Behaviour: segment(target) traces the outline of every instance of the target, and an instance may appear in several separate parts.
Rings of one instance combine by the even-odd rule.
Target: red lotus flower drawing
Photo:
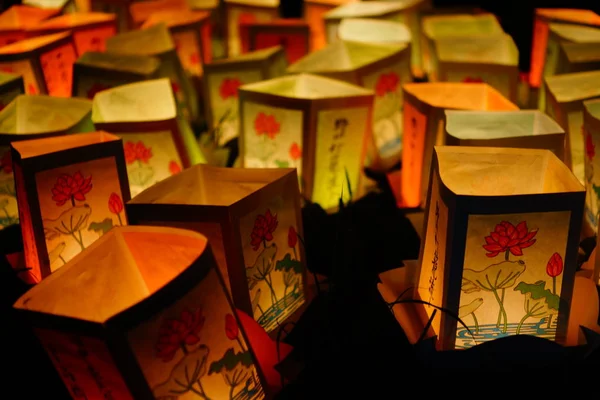
[[[483,83],[484,81],[482,78],[478,77],[470,77],[470,76],[465,78],[461,81],[464,83]]]
[[[88,91],[87,94],[87,98],[89,99],[93,99],[97,93],[98,93],[105,90],[110,89],[110,87],[102,84],[96,83],[94,83]]]
[[[266,242],[273,240],[273,233],[278,225],[277,214],[273,215],[268,208],[264,215],[261,214],[257,215],[251,235],[251,244],[254,250],[258,250],[261,244],[265,244],[264,245],[266,249]]]
[[[486,244],[482,247],[487,251],[486,255],[491,258],[496,256],[500,253],[505,253],[507,258],[509,252],[516,256],[523,255],[522,249],[532,246],[537,241],[533,238],[537,235],[537,229],[529,231],[525,221],[520,222],[516,227],[508,221],[503,221],[495,226],[495,230],[485,237]]]
[[[224,100],[231,98],[238,98],[238,90],[242,83],[239,78],[225,78],[221,83],[219,90],[220,97]]]
[[[158,341],[155,347],[157,357],[161,358],[164,362],[168,362],[172,360],[178,350],[181,349],[185,353],[189,353],[185,345],[192,345],[197,344],[200,340],[199,335],[204,325],[205,318],[202,314],[202,309],[199,308],[194,310],[189,309],[182,311],[180,319],[171,319],[165,320],[159,331],[159,336]]]
[[[294,227],[292,226],[290,226],[288,232],[288,245],[290,248],[294,248],[296,246],[298,238],[297,235],[297,233]]]
[[[292,159],[292,160],[296,161],[302,157],[302,151],[299,145],[295,142],[290,146],[289,154]]]
[[[130,141],[124,142],[124,150],[126,162],[127,164],[131,164],[137,161],[147,164],[152,156],[152,150],[150,146],[146,147],[142,141],[139,141],[136,143]]]
[[[384,73],[380,75],[377,81],[375,88],[376,95],[379,97],[385,96],[388,93],[394,93],[397,91],[398,85],[400,81],[398,74],[394,72],[390,72],[388,73]]]
[[[546,272],[550,277],[554,278],[558,276],[562,273],[563,269],[563,262],[562,258],[559,253],[554,253],[549,260],[547,264]]]
[[[171,175],[174,175],[182,171],[182,169],[180,165],[175,161],[171,160],[169,164],[169,173],[170,171]]]
[[[110,196],[109,199],[108,203],[109,211],[114,214],[118,214],[122,211],[124,206],[121,198],[118,194],[113,192]]]
[[[588,132],[585,136],[585,149],[587,157],[592,161],[595,155],[595,147],[591,133]]]
[[[259,112],[255,119],[254,124],[255,131],[258,136],[264,135],[273,140],[280,130],[280,123],[276,119],[274,115],[268,115],[262,112]]]
[[[60,176],[54,186],[51,190],[52,194],[52,200],[55,201],[57,206],[62,206],[69,200],[74,207],[75,205],[75,200],[80,201],[85,201],[86,199],[85,195],[91,191],[92,187],[92,177],[85,178],[79,170],[74,175],[64,174]]]
[[[13,171],[12,167],[12,163],[10,150],[4,153],[0,159],[0,170],[2,170],[5,174],[9,174]]]

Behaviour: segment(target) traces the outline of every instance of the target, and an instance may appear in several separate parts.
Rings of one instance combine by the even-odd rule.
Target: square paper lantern
[[[33,278],[38,282],[64,265],[114,226],[128,224],[122,205],[130,199],[122,142],[117,136],[102,132],[94,132],[20,141],[11,143],[15,184],[23,242],[25,261]]]
[[[444,145],[444,126],[445,110],[499,111],[507,111],[518,110],[518,107],[503,96],[496,90],[487,84],[481,83],[418,83],[403,85],[404,94],[403,125],[404,129],[401,180],[402,206],[408,208],[423,206],[427,198],[427,183],[434,145]]]
[[[72,96],[81,97],[91,99],[99,92],[113,87],[156,78],[159,76],[160,60],[155,57],[149,56],[96,52],[87,52],[78,58],[73,67],[73,75]]]
[[[67,14],[44,21],[29,29],[28,32],[30,35],[37,36],[63,32],[68,30],[72,32],[76,50],[78,55],[81,55],[88,51],[96,51],[101,52],[105,50],[105,43],[106,39],[115,35],[117,31],[116,18],[113,14],[99,13],[77,13]]]
[[[60,97],[70,97],[72,81],[72,67],[77,58],[75,46],[71,34],[67,32],[41,36],[20,41],[0,48],[0,71],[19,74],[23,76],[25,87],[27,94],[47,94]]]
[[[196,165],[151,187],[134,198],[127,206],[127,213],[134,225],[169,226],[193,230],[201,233],[208,238],[227,287],[232,296],[235,306],[250,315],[269,333],[276,331],[279,325],[290,319],[296,318],[303,309],[308,300],[307,279],[305,270],[303,248],[298,240],[302,233],[299,192],[296,172],[292,169],[257,169],[223,168],[204,165]]]
[[[511,101],[516,102],[517,98],[517,90],[519,79],[519,52],[511,36],[506,34],[475,37],[460,37],[456,38],[448,37],[433,40],[434,48],[432,68],[429,78],[433,82],[485,82],[496,89]]]
[[[2,110],[12,101],[19,95],[25,93],[24,88],[24,84],[22,76],[10,73],[6,73],[0,72],[0,111]]]
[[[531,52],[529,79],[530,86],[534,88],[540,87],[543,83],[543,72],[548,50],[549,32],[549,26],[551,22],[562,22],[573,25],[583,25],[600,27],[600,16],[593,11],[580,9],[538,8],[535,11],[535,15],[533,37]]]
[[[208,126],[214,130],[217,142],[221,145],[238,136],[239,132],[238,113],[238,88],[242,85],[282,76],[285,72],[288,65],[285,53],[281,45],[267,49],[255,51],[238,56],[225,59],[215,60],[205,66],[204,88],[205,106],[205,115],[208,122]]]
[[[14,305],[29,324],[45,349],[73,399],[117,399],[122,400],[145,399],[265,399],[264,380],[244,329],[225,289],[207,239],[195,232],[170,228],[128,226],[114,228],[68,264],[24,294]]]
[[[10,148],[10,143],[29,139],[60,135],[77,132],[90,132],[94,130],[91,121],[91,114],[92,102],[83,99],[61,98],[39,95],[18,95],[15,99],[0,112],[0,229],[19,222],[17,201]]]
[[[327,41],[324,23],[323,24],[324,15],[328,12],[344,4],[359,0],[303,0],[304,12],[304,18],[310,26],[311,38],[311,51],[319,50],[327,45]]]
[[[600,155],[596,156],[596,148],[600,154],[600,98],[584,102],[583,116],[585,174],[586,198],[585,219],[587,231],[585,236],[592,236],[598,232],[598,227],[600,207]],[[596,261],[597,266],[600,261]],[[600,259],[597,255],[596,260]]]
[[[280,0],[224,0],[226,15],[226,19],[227,29],[226,33],[227,41],[227,56],[230,57],[236,56],[242,53],[242,41],[240,29],[241,25],[248,22],[265,22],[279,18],[279,10]]]
[[[199,162],[199,147],[189,126],[185,128],[186,121],[178,120],[176,106],[168,79],[159,79],[125,85],[103,91],[95,95],[92,119],[96,129],[108,131],[122,138],[131,193],[133,197],[145,189],[159,181],[177,173],[191,165]]]
[[[571,169],[582,184],[585,182],[584,161],[585,150],[583,132],[583,101],[600,97],[600,71],[589,71],[548,77],[545,81],[546,87],[546,113],[559,123],[567,134],[565,162]]]
[[[304,20],[298,19],[279,19],[267,22],[252,22],[242,25],[248,32],[248,51],[254,51],[269,48],[275,46],[282,46],[285,51],[287,58],[289,64],[293,63],[310,52],[310,33],[309,26]]]
[[[368,142],[372,141],[371,122],[374,98],[372,91],[340,81],[308,74],[299,74],[241,86],[240,91],[241,132],[240,137],[240,162],[243,167],[258,167],[263,168],[292,167],[297,169],[301,182],[301,189],[306,198],[321,205],[326,210],[336,208],[342,195],[348,200],[350,190],[360,196],[362,173]]]
[[[412,82],[412,77],[410,69],[410,46],[406,44],[390,44],[355,42],[338,40],[332,44],[303,58],[288,68],[288,73],[305,73],[316,74],[348,82],[375,91],[375,99],[372,123],[373,127],[374,145],[368,148],[367,162],[371,167],[386,169],[400,161],[402,146],[402,116],[401,112],[403,101],[402,83]]]
[[[546,149],[552,151],[560,160],[564,160],[565,140],[565,132],[555,121],[545,114],[537,110],[501,111],[468,111],[446,110],[445,115],[445,145],[456,146],[499,147],[513,148]]]
[[[438,312],[431,322],[431,329],[437,337],[439,349],[463,349],[497,338],[518,334],[538,336],[561,343],[565,341],[577,262],[577,257],[586,191],[564,164],[549,150],[472,147],[437,146],[434,150],[425,216],[424,233],[420,251],[417,298],[434,306],[443,307],[452,313]],[[435,308],[424,304],[420,308],[423,324],[432,317]],[[465,324],[457,323],[456,314]]]
[[[166,25],[161,23],[148,28],[119,34],[107,40],[106,44],[108,52],[137,55],[154,56],[160,59],[161,64],[159,73],[161,77],[168,77],[171,81],[179,110],[185,118],[192,122],[198,121],[199,115],[197,94],[179,59],[173,39]]]
[[[4,46],[24,39],[28,37],[26,30],[39,24],[41,21],[59,14],[60,9],[44,9],[22,5],[13,5],[0,14],[0,46]]]

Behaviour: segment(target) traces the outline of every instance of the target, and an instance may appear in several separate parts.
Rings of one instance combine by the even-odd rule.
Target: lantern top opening
[[[71,134],[39,139],[25,140],[10,143],[11,145],[19,154],[22,159],[29,159],[56,152],[79,148],[97,144],[116,141],[120,141],[120,138],[112,134],[102,131],[96,131],[98,132]]]
[[[596,119],[600,120],[600,99],[596,99],[594,100],[590,100],[583,103],[585,108],[590,116],[591,116]]]
[[[338,28],[338,35],[340,39],[349,41],[375,43],[410,43],[412,36],[410,31],[406,25],[398,22],[377,19],[361,18],[349,18],[342,20]]]
[[[192,10],[186,0],[151,0],[149,1],[133,2],[129,5],[129,9],[133,22],[137,25],[142,25],[154,12],[171,11],[185,11]]]
[[[495,89],[487,84],[483,83],[462,83],[441,82],[437,83],[408,83],[403,85],[404,92],[413,96],[422,102],[431,106],[444,109],[483,110],[517,110],[520,108],[511,102]]]
[[[519,58],[519,53],[516,45],[511,36],[503,33],[503,34],[496,35],[469,37],[443,37],[438,39],[434,39],[438,57],[442,61],[452,62],[485,63],[503,65],[518,66]]]
[[[24,294],[13,306],[18,309],[75,318],[80,320],[102,323],[146,299],[177,277],[182,272],[195,263],[205,250],[207,245],[207,238],[197,233],[182,229],[158,227],[134,226],[120,226],[113,228],[58,270]]]
[[[229,207],[259,190],[276,180],[283,178],[290,174],[296,174],[295,169],[285,168],[232,168],[216,167],[202,164],[198,164],[159,182],[135,196],[129,203],[134,204],[155,204]]]
[[[38,31],[64,29],[74,28],[103,23],[108,23],[116,21],[116,17],[114,14],[95,12],[87,12],[85,13],[74,13],[66,14],[43,21],[35,26],[28,28],[28,30],[33,32]]]
[[[92,119],[93,123],[162,121],[176,118],[177,111],[170,79],[164,78],[127,84],[104,90],[96,94],[93,100]]]
[[[424,17],[422,23],[422,27],[424,34],[430,38],[434,39],[447,36],[452,37],[462,36],[495,35],[500,34],[504,32],[496,16],[490,13],[475,14],[477,15],[465,14],[435,15]]]
[[[23,29],[33,27],[42,21],[56,15],[61,11],[58,9],[45,9],[22,5],[13,5],[1,14],[0,15],[0,30],[4,30]]]
[[[5,46],[0,48],[0,54],[9,54],[28,53],[37,50],[39,50],[45,47],[70,36],[70,32],[65,32],[61,33],[58,33],[36,37],[19,41]]]
[[[594,43],[577,43],[561,42],[561,46],[567,59],[571,63],[577,63],[596,62],[600,61],[600,42]]]
[[[131,72],[146,75],[150,75],[156,72],[160,66],[160,59],[150,56],[126,54],[98,52],[86,52],[76,60],[76,64],[83,65],[95,68],[105,69],[113,71]]]
[[[262,7],[279,7],[280,3],[280,0],[223,0],[225,3],[230,4],[243,6]]]
[[[92,101],[81,98],[63,98],[44,95],[19,95],[6,107],[0,113],[0,135],[32,135],[67,131],[75,126],[90,114],[92,107]]]
[[[435,151],[440,173],[440,178],[446,188],[456,195],[463,196],[512,196],[516,194],[525,195],[546,194],[572,192],[582,193],[586,190],[564,163],[548,150],[458,146],[436,146]]]
[[[325,13],[322,17],[326,20],[337,20],[346,18],[361,17],[382,17],[389,14],[401,12],[423,2],[423,0],[400,0],[396,1],[366,1],[350,2],[337,7],[336,8]]]
[[[451,135],[457,138],[465,140],[486,138],[491,139],[514,137],[532,136],[564,133],[564,130],[551,118],[544,113],[537,110],[499,111],[487,111],[485,112],[446,110],[446,131]]]
[[[242,85],[241,90],[246,91],[264,93],[288,98],[314,100],[319,99],[345,98],[353,96],[373,96],[373,91],[351,84],[342,81],[310,74],[298,74],[296,75],[286,76],[250,84]]]
[[[278,53],[283,51],[283,47],[279,45],[259,50],[249,52],[231,57],[222,59],[216,59],[206,65],[222,65],[244,63],[252,63],[269,59]]]
[[[588,71],[566,74],[552,76],[545,78],[548,89],[554,96],[558,103],[564,103],[588,99],[595,97],[600,96],[600,71]]]
[[[371,64],[379,60],[390,57],[407,48],[409,44],[373,43],[364,43],[351,41],[339,40],[317,51],[310,53],[288,67],[287,73],[316,73],[337,72],[354,71]]]
[[[535,15],[551,20],[593,25],[600,25],[600,16],[591,10],[583,9],[552,8],[535,8]]]
[[[171,10],[167,10],[165,11],[159,11],[151,14],[142,26],[142,29],[161,23],[165,23],[168,28],[172,28],[188,26],[202,23],[209,20],[210,12],[203,11]]]
[[[553,23],[549,24],[550,31],[551,31],[563,39],[578,43],[595,43],[600,42],[600,29],[591,27],[560,23]]]
[[[106,40],[106,51],[110,52],[141,55],[156,55],[175,50],[174,43],[167,27],[163,22],[148,28],[121,33],[111,37]]]

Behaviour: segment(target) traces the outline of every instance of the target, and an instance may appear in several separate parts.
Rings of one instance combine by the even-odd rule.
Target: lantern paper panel
[[[591,43],[575,43],[561,42],[557,65],[556,74],[564,74],[587,71],[600,70],[600,49],[599,42]]]
[[[71,34],[67,32],[26,39],[0,48],[0,71],[22,74],[27,94],[47,94],[60,97],[70,97],[72,81],[72,66],[77,58],[75,48]]]
[[[256,363],[253,350],[249,348],[244,327],[239,321],[218,273],[206,238],[194,232],[170,228],[146,227],[119,227],[113,229],[65,267],[24,295],[14,306],[30,321],[74,398],[93,398],[113,396],[120,399],[172,397],[174,390],[179,398],[230,398],[264,399],[263,376]],[[180,324],[185,324],[199,339],[193,341],[184,335],[178,335]],[[109,293],[113,300],[101,308],[96,307]],[[53,324],[47,325],[35,317],[40,314]],[[165,345],[166,340],[177,342],[176,346]],[[70,324],[65,319],[74,319],[80,323]],[[81,277],[91,275],[95,278],[82,280]]]
[[[222,145],[239,136],[239,113],[238,88],[243,85],[260,81],[284,75],[288,64],[284,50],[281,46],[277,46],[244,54],[239,56],[221,60],[217,60],[205,66],[205,89],[204,93],[206,101],[206,114],[209,124],[215,131],[218,143]]]
[[[38,282],[64,265],[114,226],[125,225],[127,222],[123,206],[130,196],[121,141],[118,137],[102,132],[95,132],[15,142],[11,143],[19,216],[21,221],[26,265],[31,267],[30,275]]]
[[[134,224],[169,226],[194,230],[207,236],[215,249],[215,254],[219,268],[227,279],[226,284],[232,295],[235,306],[250,315],[268,332],[274,332],[278,326],[301,311],[308,297],[303,253],[298,240],[302,233],[297,176],[293,169],[235,169],[196,165],[151,187],[134,198],[127,206],[128,215]]]
[[[561,125],[567,134],[565,157],[565,162],[583,185],[585,181],[584,160],[585,148],[583,134],[583,101],[600,97],[600,71],[590,71],[558,75],[546,78],[546,113]]]
[[[411,43],[412,39],[411,32],[405,24],[397,22],[370,18],[347,18],[342,20],[338,28],[338,35],[339,39],[348,41],[374,43],[381,43],[398,44]]]
[[[559,159],[564,160],[565,142],[565,132],[557,123],[545,114],[536,110],[500,111],[479,112],[475,111],[445,111],[445,130],[446,134],[444,144],[454,146],[471,146],[544,149],[552,151]]]
[[[517,106],[504,97],[495,89],[484,83],[411,83],[403,85],[404,95],[403,122],[404,129],[402,162],[403,166],[401,173],[402,206],[408,208],[421,207],[427,199],[427,180],[429,176],[429,170],[434,145],[444,145],[444,110],[448,109],[482,111],[509,111],[518,110]]]
[[[280,0],[224,0],[226,11],[226,18],[227,30],[226,34],[227,40],[227,57],[233,57],[242,53],[242,35],[240,27],[245,23],[250,22],[265,22],[277,19],[279,16],[279,10]]]
[[[60,13],[60,9],[45,9],[24,5],[13,5],[0,14],[0,47],[28,38],[27,28],[34,27],[45,19],[50,18]]]
[[[435,148],[430,182],[431,192],[426,209],[427,221],[425,225],[426,238],[421,248],[417,296],[422,300],[456,313],[466,326],[459,325],[456,320],[444,313],[433,320],[432,331],[438,336],[440,349],[462,349],[507,335],[524,334],[542,337],[562,343],[565,339],[575,272],[585,193],[582,186],[563,163],[547,150],[444,146]],[[425,323],[432,314],[435,307],[424,305],[421,310]]]
[[[25,93],[23,77],[16,74],[0,72],[0,111],[2,111],[8,104],[14,100],[17,96]]]
[[[535,8],[535,14],[533,36],[531,51],[531,55],[529,79],[530,86],[534,88],[540,87],[543,83],[543,72],[547,53],[550,30],[549,26],[551,22],[562,22],[575,25],[600,26],[600,16],[590,10],[576,9],[546,8]]]
[[[253,51],[270,48],[276,46],[281,46],[285,51],[288,63],[291,64],[306,55],[310,52],[310,30],[307,23],[300,19],[279,19],[264,23],[258,22],[243,25],[248,32],[248,47],[247,51]]]
[[[82,98],[93,99],[98,92],[118,86],[141,81],[157,78],[159,74],[160,62],[158,58],[150,56],[133,55],[98,52],[87,52],[78,58],[73,67],[73,96]]]
[[[584,102],[584,127],[583,125],[584,141],[585,175],[586,197],[585,219],[588,237],[597,234],[598,228],[600,193],[600,163],[596,154],[596,148],[600,153],[600,100],[592,100]],[[600,257],[596,257],[597,261]],[[596,265],[600,262],[596,261]]]

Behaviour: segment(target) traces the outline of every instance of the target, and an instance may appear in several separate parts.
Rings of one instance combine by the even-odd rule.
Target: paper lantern
[[[341,196],[347,201],[351,191],[358,197],[360,193],[363,166],[368,142],[372,140],[371,133],[371,121],[374,98],[373,91],[332,79],[306,74],[299,74],[246,85],[240,89],[241,134],[240,139],[240,162],[243,167],[275,168],[280,167],[295,167],[301,179],[301,188],[305,197],[327,209],[337,208]]]
[[[549,150],[472,147],[436,146],[433,155],[424,229],[425,236],[421,246],[417,298],[432,305],[445,308],[452,313],[438,312],[430,324],[441,349],[466,348],[507,335],[524,334],[542,337],[562,343],[565,339],[574,280],[585,196],[585,190],[564,164]],[[420,309],[424,323],[433,315],[434,307],[426,305]],[[452,314],[459,317],[466,326],[458,323]]]
[[[276,46],[281,46],[285,51],[287,58],[289,64],[293,63],[310,52],[310,34],[309,25],[301,19],[279,19],[267,22],[251,22],[242,25],[242,29],[247,29],[248,47],[243,52],[261,50]]]
[[[564,74],[596,70],[600,70],[600,40],[599,42],[589,43],[573,43],[563,42],[560,44],[560,48],[557,65],[556,74]]]
[[[24,88],[24,84],[22,76],[10,73],[6,73],[0,72],[0,112],[12,101],[19,95],[25,93]]]
[[[600,162],[596,156],[596,148],[600,153],[600,99],[584,102],[583,115],[584,152],[585,168],[586,203],[585,212],[585,236],[592,236],[598,232],[600,192]],[[596,266],[599,265],[600,261],[596,261]],[[598,278],[594,281],[598,283]],[[600,258],[596,256],[596,260]]]
[[[297,237],[302,237],[302,229],[297,176],[294,169],[251,169],[223,168],[204,165],[196,165],[151,187],[134,198],[127,206],[128,215],[134,225],[168,226],[194,230],[208,237],[220,270],[236,307],[252,316],[268,332],[275,332],[279,325],[290,319],[295,319],[303,309],[308,299],[303,249]]]
[[[339,39],[348,41],[372,43],[395,44],[400,44],[411,43],[412,39],[411,32],[405,24],[392,21],[382,20],[371,18],[348,18],[342,20],[338,28],[338,35]]]
[[[281,46],[277,46],[226,59],[216,60],[209,64],[205,65],[204,92],[206,110],[205,113],[209,126],[215,131],[216,141],[222,145],[239,135],[238,98],[238,88],[242,85],[277,77],[283,75],[288,65],[285,53]]]
[[[280,0],[224,0],[226,15],[227,33],[226,31],[227,43],[227,56],[232,57],[241,54],[242,50],[242,40],[240,30],[240,25],[249,22],[265,22],[279,18],[279,10]]]
[[[58,269],[90,245],[114,226],[128,224],[122,205],[130,199],[122,142],[118,137],[104,132],[95,132],[19,141],[11,144],[16,194],[23,240],[25,262],[34,281],[39,281]]]
[[[373,127],[374,145],[368,148],[367,164],[373,167],[385,169],[400,161],[402,141],[401,109],[403,103],[402,84],[413,81],[410,70],[410,47],[406,44],[390,44],[351,42],[339,40],[318,51],[314,52],[303,58],[288,68],[288,73],[306,73],[317,74],[341,80],[373,90],[376,94],[373,115]]]
[[[327,45],[327,41],[325,27],[323,21],[324,15],[328,12],[344,4],[359,0],[304,0],[303,4],[304,8],[304,18],[310,26],[311,38],[311,51],[319,50]]]
[[[434,145],[444,145],[444,110],[501,111],[507,111],[518,110],[518,107],[503,96],[496,90],[487,84],[481,83],[418,83],[403,85],[404,95],[403,120],[404,129],[401,180],[402,206],[408,208],[419,207],[424,204],[427,198],[427,183]]]
[[[60,97],[69,97],[71,93],[72,77],[72,67],[77,57],[72,35],[68,32],[37,37],[20,41],[0,48],[0,71],[18,74],[23,76],[25,87],[27,94],[47,94]]]
[[[122,54],[154,56],[160,59],[161,63],[159,73],[161,77],[168,77],[171,81],[179,110],[186,119],[193,122],[198,121],[199,115],[197,94],[179,59],[173,40],[166,25],[161,23],[145,29],[123,33],[108,39],[106,43],[107,51]]]
[[[395,21],[405,24],[409,29],[411,33],[411,65],[415,76],[422,76],[421,36],[420,21],[419,13],[424,4],[424,0],[401,0],[397,1],[370,1],[352,2],[345,4],[330,11],[324,15],[324,19],[327,43],[332,43],[338,40],[338,32],[341,21],[348,18],[371,18]]]
[[[147,56],[122,54],[95,52],[87,52],[78,58],[73,67],[73,76],[72,95],[78,97],[93,99],[98,92],[120,85],[153,79],[159,76],[160,61],[157,57]]]
[[[133,198],[140,192],[161,180],[177,173],[193,164],[198,163],[201,157],[197,143],[187,122],[178,117],[175,103],[168,79],[159,79],[125,85],[99,92],[94,99],[92,119],[97,130],[106,130],[122,138],[129,183]]]
[[[72,13],[49,19],[38,24],[34,27],[28,29],[29,34],[35,36],[59,33],[68,30],[73,32],[73,39],[77,53],[81,55],[88,51],[96,51],[101,52],[105,50],[105,43],[106,39],[115,35],[117,31],[116,22],[116,18],[113,14],[97,13]]]
[[[445,144],[452,146],[504,147],[509,148],[544,149],[552,151],[559,159],[564,160],[565,138],[565,132],[557,123],[545,114],[536,110],[502,111],[455,111],[445,111]]]
[[[192,10],[188,1],[184,0],[148,0],[146,1],[133,2],[129,7],[130,14],[134,25],[136,29],[141,28],[144,23],[153,15],[151,14],[166,12],[173,12],[177,11],[186,12]]]
[[[564,22],[569,24],[593,26],[600,26],[600,16],[590,10],[550,8],[536,8],[535,15],[533,37],[531,51],[531,56],[529,78],[530,87],[537,88],[543,84],[543,73],[548,46],[549,34],[549,26],[550,22]]]
[[[14,304],[14,308],[29,322],[73,398],[151,399],[183,398],[222,399],[228,398],[265,399],[262,373],[256,364],[253,350],[249,348],[245,330],[237,316],[219,274],[207,239],[199,234],[181,229],[127,226],[114,228],[58,271],[27,292]]]
[[[519,77],[519,52],[511,36],[506,34],[475,37],[460,37],[456,38],[448,37],[433,40],[434,48],[432,68],[429,78],[433,82],[485,82],[496,89],[513,102],[517,101]]]
[[[546,113],[559,123],[567,134],[565,158],[565,162],[583,185],[585,181],[584,162],[584,139],[582,134],[583,118],[583,101],[600,97],[600,71],[590,71],[577,73],[558,75],[546,78]]]
[[[13,5],[0,14],[0,46],[4,46],[24,39],[28,37],[25,29],[35,26],[44,20],[56,15],[61,11],[58,9],[44,9],[22,5]]]

